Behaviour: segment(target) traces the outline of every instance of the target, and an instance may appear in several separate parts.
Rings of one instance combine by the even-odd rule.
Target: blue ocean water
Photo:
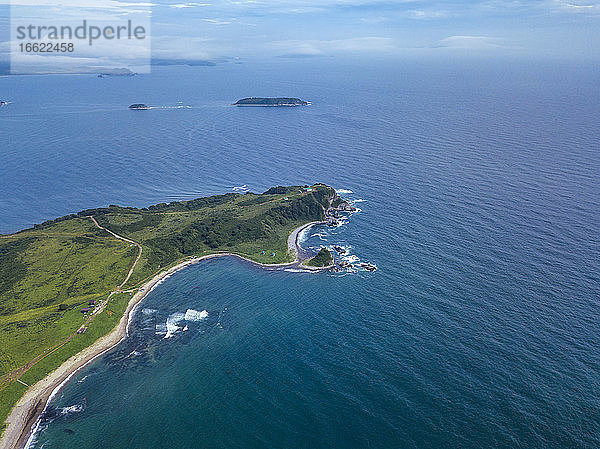
[[[225,192],[243,184],[258,192],[274,185],[322,181],[346,191],[361,209],[342,228],[312,228],[304,245],[342,244],[358,259],[378,264],[377,273],[312,274],[265,270],[231,258],[203,262],[177,273],[148,295],[132,323],[132,337],[114,351],[80,372],[51,404],[61,415],[43,425],[35,447],[327,448],[452,447],[598,447],[600,443],[600,334],[598,309],[600,280],[600,129],[597,69],[549,64],[408,61],[356,63],[320,58],[306,61],[283,60],[275,63],[156,68],[152,75],[129,78],[97,78],[85,76],[0,78],[0,93],[13,103],[1,109],[0,230],[7,233],[65,213],[108,204],[139,205]],[[227,104],[248,95],[298,96],[314,103],[305,109],[233,108]],[[149,111],[127,111],[127,104],[142,102],[158,107]]]

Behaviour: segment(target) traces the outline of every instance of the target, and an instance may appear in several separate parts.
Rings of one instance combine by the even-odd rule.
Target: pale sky
[[[600,0],[366,0],[213,0],[183,1],[148,0],[144,2],[109,0],[13,0],[15,5],[28,5],[31,11],[50,10],[59,16],[63,9],[79,8],[86,17],[103,12],[127,11],[138,8],[152,8],[152,51],[155,58],[217,59],[224,58],[362,56],[396,57],[406,55],[421,55],[426,57],[475,55],[484,57],[511,56],[530,58],[576,59],[598,61],[600,53],[600,4]],[[0,41],[7,41],[8,7],[0,5]],[[5,52],[9,45],[0,42],[0,52]]]

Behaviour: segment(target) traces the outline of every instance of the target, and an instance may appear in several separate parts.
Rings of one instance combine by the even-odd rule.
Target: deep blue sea
[[[376,273],[314,274],[267,270],[230,258],[202,262],[174,274],[147,296],[132,321],[131,337],[113,351],[79,372],[51,404],[60,416],[43,424],[35,448],[600,448],[600,76],[597,67],[511,61],[341,61],[332,57],[198,67],[163,67],[138,77],[42,76],[0,78],[0,97],[12,103],[0,109],[0,232],[12,232],[44,220],[86,208],[114,204],[139,206],[232,191],[238,185],[259,193],[274,185],[325,182],[339,189],[361,209],[342,228],[311,228],[304,246],[341,244],[356,258],[378,265]],[[313,106],[300,108],[234,108],[227,105],[244,96],[295,96],[313,101]],[[128,111],[127,106],[138,101],[157,107],[148,111]]]

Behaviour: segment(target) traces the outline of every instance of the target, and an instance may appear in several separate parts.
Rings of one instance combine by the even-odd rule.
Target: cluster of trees
[[[109,207],[86,209],[74,214],[70,214],[51,220],[44,221],[43,223],[34,225],[34,229],[42,229],[63,221],[90,216],[100,216],[111,213],[139,213],[140,209],[132,207],[125,207],[114,205],[110,205]],[[18,232],[28,231],[26,229]]]
[[[222,195],[218,195],[204,198],[200,198],[191,200],[167,203],[162,203],[148,207],[148,208],[142,210],[148,210],[152,212],[181,212],[197,210],[207,207],[212,207],[230,202],[237,198],[241,194],[235,193],[230,193]]]
[[[275,207],[249,219],[238,219],[226,213],[193,223],[183,230],[172,237],[171,242],[181,254],[189,255],[207,248],[214,249],[221,247],[228,247],[245,242],[267,239],[272,235],[274,230],[301,221],[319,221],[324,219],[324,212],[323,207],[315,195],[307,195],[296,199],[287,204]]]
[[[104,215],[96,216],[96,219],[100,225],[105,227],[120,235],[125,235],[139,231],[149,227],[154,227],[161,223],[163,218],[161,215],[145,213],[140,213],[140,210],[136,210],[139,215],[139,219],[125,224],[117,224],[110,222],[108,218]]]
[[[269,195],[278,194],[278,195],[291,193],[293,191],[298,190],[298,187],[291,186],[293,187],[275,186],[277,187],[272,187],[263,193],[263,195]]]

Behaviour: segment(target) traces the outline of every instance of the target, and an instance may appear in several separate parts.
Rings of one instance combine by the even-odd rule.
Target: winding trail
[[[107,232],[117,238],[124,241],[134,245],[138,247],[139,251],[138,255],[132,265],[125,279],[119,286],[117,290],[120,291],[123,286],[127,283],[131,276],[135,268],[141,257],[142,253],[142,246],[138,243],[134,241],[121,236],[108,229],[104,227],[99,225],[95,218],[93,216],[89,216],[89,217],[97,227]],[[111,292],[111,296],[114,292]]]

